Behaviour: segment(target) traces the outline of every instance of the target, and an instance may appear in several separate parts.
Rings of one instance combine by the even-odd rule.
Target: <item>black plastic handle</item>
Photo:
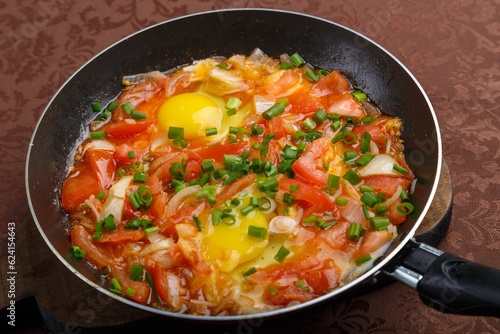
[[[441,312],[468,315],[476,315],[500,317],[500,270],[466,260],[449,253],[445,253],[425,244],[412,242],[411,241],[397,268],[390,275],[416,289],[424,303]]]

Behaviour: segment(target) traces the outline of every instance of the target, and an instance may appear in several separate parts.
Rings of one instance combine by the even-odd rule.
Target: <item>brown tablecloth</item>
[[[62,83],[77,69],[95,54],[116,41],[140,29],[165,20],[187,14],[221,8],[254,7],[278,8],[315,15],[344,25],[369,37],[392,53],[410,69],[424,88],[434,106],[442,131],[444,155],[451,169],[454,194],[454,210],[451,227],[440,248],[471,260],[500,268],[500,62],[500,4],[498,0],[414,1],[350,1],[312,0],[297,2],[286,0],[178,0],[168,1],[110,0],[95,2],[67,0],[0,0],[0,101],[1,105],[0,122],[0,174],[3,178],[0,205],[2,243],[0,253],[5,255],[7,222],[20,224],[28,209],[24,186],[24,164],[31,134],[45,106]],[[332,314],[324,314],[319,318],[294,321],[295,330],[300,325],[305,332],[366,333],[500,333],[500,319],[444,315],[424,306],[415,292],[398,282],[380,290],[341,302]],[[44,332],[43,325],[34,324],[30,330]]]

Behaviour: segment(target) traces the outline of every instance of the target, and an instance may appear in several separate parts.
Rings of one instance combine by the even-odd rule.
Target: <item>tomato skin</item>
[[[343,95],[349,91],[351,87],[350,83],[337,71],[334,71],[321,78],[316,82],[311,90],[315,96],[320,97],[330,95]]]
[[[301,90],[294,93],[287,97],[290,107],[291,105],[290,113],[304,114],[305,116],[309,116],[315,113],[320,108],[324,109],[323,105],[316,96],[315,96],[308,90]]]
[[[293,163],[292,168],[295,173],[302,178],[313,183],[314,184],[323,187],[327,185],[328,179],[328,173],[324,170],[317,169],[315,164],[315,160],[320,158],[323,153],[328,149],[329,145],[329,140],[325,138],[320,138],[315,141],[308,146],[305,151],[303,155]]]
[[[407,190],[412,181],[404,177],[393,176],[379,175],[371,175],[362,178],[364,185],[369,186],[374,188],[375,193],[383,192],[386,196],[388,198],[392,197],[396,191],[399,184],[403,190]]]
[[[102,189],[100,183],[89,169],[82,169],[71,173],[64,183],[61,190],[61,199],[64,209],[69,212],[77,210],[82,203],[92,195],[97,195]]]
[[[351,94],[346,94],[341,97],[330,102],[327,112],[330,114],[335,114],[357,118],[360,118],[366,116],[365,112],[361,107],[359,103],[355,100]]]
[[[133,121],[127,120],[122,122],[108,126],[104,131],[105,131],[106,138],[111,138],[115,137],[119,138],[122,137],[126,137],[138,134],[143,132],[147,130],[148,128],[156,123],[155,121],[147,122],[149,121]]]
[[[112,153],[108,151],[102,150],[90,150],[86,152],[84,159],[86,163],[93,173],[99,182],[102,189],[108,189],[111,185],[113,181],[114,177],[116,164]]]
[[[292,194],[296,200],[300,200],[309,203],[310,206],[305,214],[323,214],[326,212],[334,213],[335,217],[338,213],[338,209],[334,203],[325,195],[322,192],[322,191],[315,187],[294,179],[285,179],[283,178],[279,180],[279,189],[289,193],[290,192],[289,187],[292,185],[299,185],[299,190]]]
[[[216,162],[222,162],[225,154],[232,155],[239,155],[247,148],[247,144],[243,142],[236,142],[238,143],[228,144],[224,145],[219,143],[209,147],[200,150],[196,152],[202,159],[212,159]]]
[[[272,95],[278,97],[285,93],[291,89],[299,83],[301,79],[300,74],[295,71],[291,70],[281,70],[274,73],[269,76],[264,80],[265,90],[267,94]]]

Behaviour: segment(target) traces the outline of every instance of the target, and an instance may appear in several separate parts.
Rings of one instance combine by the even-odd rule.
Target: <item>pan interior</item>
[[[401,63],[376,44],[351,30],[328,21],[301,14],[272,10],[241,9],[210,12],[179,18],[156,25],[125,38],[102,52],[86,64],[69,79],[52,99],[41,118],[33,135],[26,167],[26,183],[30,207],[37,226],[49,246],[64,264],[91,285],[98,286],[94,269],[82,262],[74,262],[67,253],[70,246],[68,235],[64,228],[69,226],[68,220],[60,204],[60,187],[68,172],[67,165],[73,161],[75,143],[88,134],[87,125],[95,116],[90,107],[94,101],[105,103],[114,99],[122,90],[121,80],[123,76],[157,70],[162,72],[188,64],[195,60],[213,57],[229,57],[235,54],[249,54],[258,47],[271,57],[298,52],[307,62],[329,71],[338,70],[349,80],[368,95],[384,113],[401,118],[404,125],[402,135],[404,140],[407,162],[417,177],[412,202],[415,206],[415,213],[399,227],[400,235],[406,236],[393,244],[381,266],[411,237],[423,217],[434,192],[438,179],[441,157],[439,132],[432,107],[421,87]],[[368,276],[364,275],[350,284],[319,299],[324,300],[347,289]],[[198,319],[202,317],[175,314],[141,306],[150,311],[171,316]],[[294,308],[298,309],[314,304],[314,300]],[[266,316],[288,311],[284,309],[267,313]],[[226,319],[217,316],[217,322]],[[141,307],[137,304],[125,301],[131,305]],[[376,267],[366,274],[375,272]]]

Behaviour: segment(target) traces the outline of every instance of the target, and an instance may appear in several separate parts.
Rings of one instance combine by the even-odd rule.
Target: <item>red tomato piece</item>
[[[306,116],[310,116],[314,114],[320,108],[324,109],[324,107],[317,97],[312,94],[309,90],[301,90],[295,92],[289,96],[287,98],[291,107],[289,111],[292,113],[303,114]]]
[[[353,255],[353,259],[356,259],[370,253],[374,252],[382,247],[392,240],[391,234],[388,231],[385,230],[381,231],[368,231],[362,238],[361,244],[359,248]]]
[[[366,116],[365,112],[361,107],[359,103],[355,100],[351,94],[344,94],[341,98],[337,99],[330,104],[327,111],[328,114],[334,114],[353,117],[356,118],[361,118]]]
[[[148,151],[149,153],[149,148],[147,147],[142,148],[138,147],[135,147],[135,145],[134,145],[123,144],[119,145],[114,154],[114,156],[115,160],[123,164],[127,164],[131,163],[135,160],[141,159]],[[128,154],[129,151],[133,151],[135,157],[131,159],[129,159]]]
[[[313,86],[311,90],[314,95],[318,97],[329,95],[343,95],[348,92],[351,88],[350,83],[337,71],[333,71],[324,77],[320,78]]]
[[[66,179],[62,187],[61,194],[62,205],[66,211],[75,211],[87,199],[92,195],[97,195],[102,189],[100,184],[96,177],[87,169],[82,169],[74,172]]]
[[[375,193],[383,192],[386,196],[388,198],[392,197],[396,191],[399,184],[403,190],[407,190],[412,181],[407,178],[403,177],[394,176],[378,175],[367,176],[362,178],[364,181],[364,185],[369,186],[374,188]]]
[[[147,130],[151,126],[157,122],[153,121],[134,121],[128,119],[120,123],[114,124],[109,126],[105,129],[105,133],[106,137],[125,137],[135,135],[143,132]]]
[[[166,184],[172,180],[172,176],[169,170],[173,163],[177,162],[182,164],[182,160],[188,158],[187,154],[183,153],[177,153],[172,156],[162,163],[159,167],[154,170],[147,180],[146,185],[152,192],[154,196],[155,195],[161,192]]]
[[[108,189],[111,185],[113,181],[114,177],[116,164],[112,153],[108,151],[102,150],[90,150],[86,152],[84,159],[94,175],[97,179],[102,189]]]
[[[285,179],[283,178],[279,180],[279,189],[280,189],[286,192],[290,192],[290,185],[299,185],[299,190],[292,194],[296,200],[300,200],[309,204],[309,208],[305,214],[324,214],[325,212],[329,212],[334,214],[335,217],[338,213],[338,209],[332,201],[317,188],[300,181],[292,179]]]
[[[232,155],[239,155],[247,148],[247,144],[243,142],[238,142],[233,144],[221,144],[219,143],[209,147],[200,150],[196,152],[202,159],[212,159],[216,162],[222,162],[225,154]]]
[[[118,229],[111,232],[104,231],[102,238],[95,242],[102,244],[108,244],[117,245],[129,242],[139,241],[145,237],[144,230],[129,230],[119,227]]]
[[[144,259],[144,263],[146,271],[148,272],[152,280],[159,298],[166,303],[169,299],[168,296],[168,287],[166,273],[152,258],[146,255]]]
[[[239,192],[253,184],[254,184],[257,177],[257,174],[251,173],[240,178],[236,181],[230,184],[220,193],[216,199],[218,203],[224,203],[228,200],[232,200]]]
[[[323,187],[327,185],[328,179],[328,173],[324,169],[320,169],[316,168],[315,161],[320,158],[323,153],[328,149],[329,145],[329,140],[326,138],[319,138],[309,145],[304,152],[302,156],[293,163],[292,168],[295,174],[299,176],[305,180],[309,181],[318,186]]]
[[[279,96],[291,89],[299,83],[301,79],[300,74],[295,71],[291,70],[282,70],[272,74],[265,79],[264,78],[264,83],[265,91],[270,95]]]
[[[185,170],[185,177],[184,182],[189,182],[198,179],[199,173],[202,172],[201,166],[202,162],[197,160],[189,160],[186,165]]]

